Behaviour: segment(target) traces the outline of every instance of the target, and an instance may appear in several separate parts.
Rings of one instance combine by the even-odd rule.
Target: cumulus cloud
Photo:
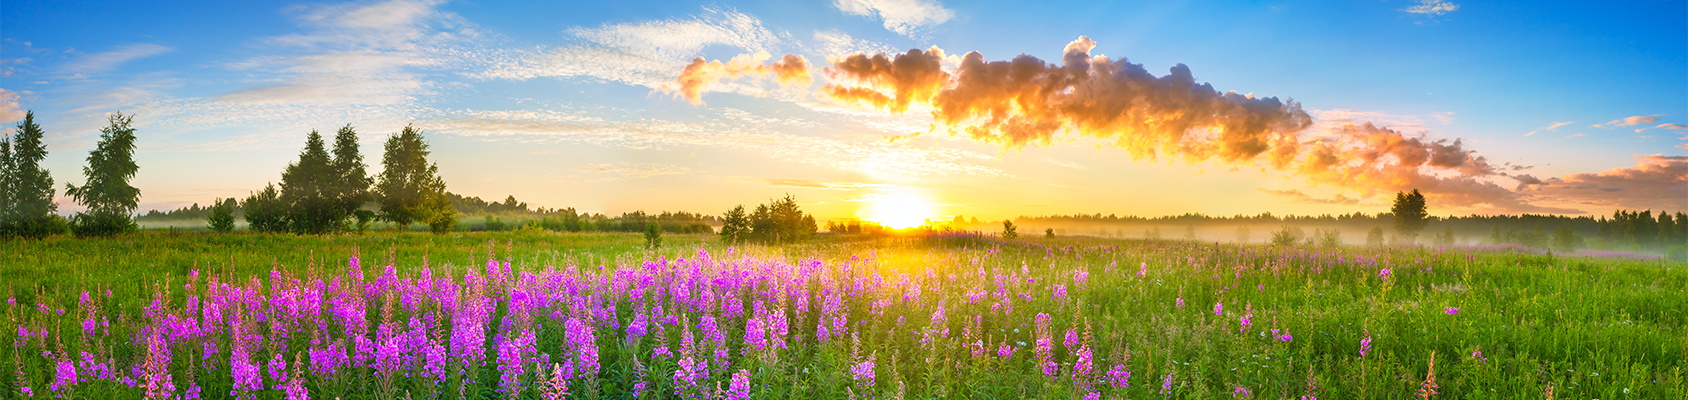
[[[834,0],[834,6],[847,14],[878,18],[882,20],[885,28],[894,32],[907,36],[913,36],[919,28],[944,23],[953,17],[954,13],[935,1],[925,0]]]
[[[141,43],[121,46],[113,50],[85,55],[63,67],[67,75],[84,75],[105,72],[115,68],[127,62],[169,52],[173,48],[166,46],[147,43]]]
[[[1068,44],[1058,65],[1024,54],[1007,61],[988,61],[978,52],[968,52],[953,71],[942,67],[943,49],[916,49],[895,55],[858,53],[834,57],[821,93],[835,100],[901,114],[915,105],[930,107],[934,125],[931,129],[1012,148],[1053,143],[1058,134],[1069,133],[1109,140],[1135,159],[1175,158],[1191,163],[1214,162],[1237,165],[1253,165],[1301,176],[1311,183],[1354,191],[1365,197],[1417,188],[1442,204],[1465,208],[1487,208],[1515,212],[1578,212],[1571,209],[1539,207],[1513,191],[1493,183],[1508,176],[1456,139],[1432,139],[1369,123],[1344,123],[1315,135],[1308,132],[1314,121],[1294,100],[1218,91],[1210,84],[1195,82],[1191,70],[1180,63],[1163,76],[1152,75],[1141,65],[1089,53],[1096,43],[1085,36]],[[1353,118],[1358,112],[1332,113],[1335,118]]]
[[[1460,6],[1451,2],[1440,0],[1419,0],[1419,3],[1415,5],[1402,10],[1409,13],[1423,15],[1431,17],[1441,16],[1458,10]]]
[[[16,121],[21,120],[25,117],[25,112],[20,105],[18,100],[19,96],[19,92],[8,90],[0,87],[0,122]]]
[[[1538,185],[1526,191],[1529,195],[1580,204],[1638,209],[1688,209],[1688,156],[1668,156],[1657,154],[1637,157],[1637,164],[1632,167],[1619,167],[1600,172],[1572,174],[1545,180],[1544,184]]]
[[[754,54],[745,54],[737,56],[725,63],[718,60],[706,62],[703,57],[697,57],[687,64],[678,78],[679,88],[677,94],[685,98],[693,105],[702,105],[701,93],[706,87],[724,78],[738,78],[742,76],[758,77],[772,75],[781,86],[809,86],[813,81],[807,60],[801,56],[789,53],[774,63],[764,63],[771,57],[766,51]]]
[[[780,36],[764,27],[759,19],[739,12],[710,7],[705,9],[703,14],[687,18],[602,25],[595,28],[575,27],[567,31],[576,43],[561,47],[509,52],[496,57],[486,70],[470,75],[482,79],[526,80],[540,77],[563,78],[589,78],[660,89],[674,82],[675,73],[683,68],[708,46],[721,45],[737,48],[751,54],[767,52],[783,42]],[[725,86],[715,89],[753,94],[748,86]]]

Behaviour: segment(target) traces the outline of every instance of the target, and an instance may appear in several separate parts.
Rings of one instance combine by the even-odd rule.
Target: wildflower
[[[1213,309],[1214,310],[1214,314],[1217,315],[1222,316],[1223,314],[1223,306],[1222,302],[1216,302],[1216,303]]]
[[[1233,393],[1233,397],[1241,397],[1246,398],[1251,397],[1251,392],[1246,388],[1239,385],[1234,388]]]
[[[1486,363],[1487,359],[1481,352],[1481,346],[1477,346],[1471,353],[1471,358],[1478,360],[1479,362]]]
[[[1050,329],[1051,317],[1046,313],[1040,313],[1035,316],[1036,355],[1038,364],[1041,368],[1044,375],[1053,379],[1058,369],[1058,365],[1053,360],[1052,341]]]
[[[1428,400],[1430,396],[1437,394],[1438,385],[1435,381],[1435,375],[1434,371],[1435,363],[1435,354],[1433,351],[1431,354],[1427,375],[1424,382],[1421,383],[1421,388],[1417,394],[1422,398]]]
[[[1138,275],[1140,277],[1142,277],[1146,275],[1147,265],[1146,267],[1146,262],[1140,264],[1140,269]]]
[[[1089,392],[1082,398],[1085,400],[1100,400],[1100,396],[1099,393],[1095,392]]]
[[[729,387],[724,397],[725,400],[747,400],[750,398],[749,375],[748,370],[741,369],[732,375]]]
[[[1363,357],[1365,357],[1372,347],[1371,346],[1372,339],[1369,335],[1361,340],[1360,355]]]
[[[872,358],[871,359],[857,363],[851,367],[852,376],[857,383],[862,387],[870,387],[874,386],[875,372],[875,365]]]
[[[1004,342],[999,345],[997,354],[1000,358],[1005,359],[1012,357],[1013,349],[1008,343]]]
[[[1379,272],[1378,277],[1386,279],[1391,277],[1392,276],[1392,272],[1389,268],[1384,268]]]
[[[1244,315],[1240,318],[1240,322],[1239,333],[1245,333],[1251,325],[1252,312]]]
[[[1459,309],[1455,307],[1445,307],[1445,311],[1447,315],[1453,315],[1458,313]]]
[[[1164,395],[1169,394],[1171,389],[1172,383],[1172,374],[1167,374],[1163,376],[1163,384],[1161,389],[1159,393]]]
[[[1107,382],[1116,390],[1120,390],[1129,387],[1129,381],[1131,374],[1129,370],[1127,370],[1123,364],[1115,364],[1107,373]]]
[[[1177,308],[1184,308],[1185,304],[1181,297],[1175,299],[1175,304]]]

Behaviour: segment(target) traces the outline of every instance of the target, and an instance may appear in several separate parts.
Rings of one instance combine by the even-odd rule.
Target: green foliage
[[[333,147],[332,173],[336,180],[331,183],[326,194],[333,201],[334,207],[333,215],[337,221],[350,217],[357,217],[360,209],[372,199],[370,189],[373,179],[368,175],[361,151],[357,134],[352,126],[348,124],[337,131]],[[360,227],[367,225],[368,220],[366,216],[358,222]]]
[[[235,220],[234,213],[236,206],[236,200],[232,198],[226,199],[219,198],[214,202],[207,219],[209,228],[215,232],[224,233],[232,232],[235,227]]]
[[[286,210],[288,230],[300,234],[323,234],[332,232],[340,226],[339,222],[344,218],[334,193],[341,177],[334,169],[333,162],[320,134],[314,130],[308,134],[305,147],[297,161],[288,165],[282,175],[280,199]]]
[[[646,226],[644,237],[647,247],[651,249],[656,249],[660,247],[662,239],[661,236],[662,230],[660,226],[654,223],[651,223]]]
[[[249,229],[256,232],[274,233],[287,231],[288,226],[287,222],[288,206],[281,201],[279,193],[273,184],[268,184],[264,190],[255,192],[248,196],[242,205],[244,216],[249,225]]]
[[[399,134],[389,136],[384,146],[383,165],[384,169],[379,176],[374,195],[381,206],[381,217],[395,223],[400,228],[416,223],[427,223],[434,232],[443,233],[455,225],[455,215],[445,194],[446,184],[438,175],[438,166],[429,162],[427,158],[430,153],[420,130],[407,125]]]
[[[1274,246],[1292,246],[1300,242],[1305,233],[1298,227],[1286,225],[1279,230],[1273,233],[1270,243]]]
[[[1563,253],[1567,253],[1572,252],[1581,247],[1583,240],[1580,235],[1568,227],[1560,227],[1555,233],[1552,240],[1554,249]]]
[[[1416,188],[1409,193],[1397,193],[1396,199],[1391,209],[1395,219],[1395,230],[1409,241],[1413,241],[1416,236],[1428,223],[1428,217],[1425,198]]]
[[[67,232],[67,225],[62,217],[56,215],[57,205],[53,198],[55,193],[54,184],[49,172],[40,166],[48,153],[43,142],[44,132],[34,121],[32,111],[26,113],[25,119],[16,126],[16,135],[8,140],[0,140],[0,237],[19,237],[37,239],[54,234]]]
[[[726,213],[723,218],[723,225],[720,231],[721,237],[728,243],[740,243],[749,238],[750,230],[750,220],[746,213],[744,206],[738,205]]]
[[[1315,237],[1317,241],[1316,245],[1323,248],[1334,248],[1340,246],[1342,243],[1340,230],[1335,229],[1321,229],[1315,231]]]
[[[1014,223],[1010,220],[1003,220],[1003,230],[1001,234],[1002,238],[1007,239],[1014,239],[1018,236],[1017,232],[1017,228]]]
[[[77,236],[108,236],[135,231],[137,227],[131,216],[138,204],[141,194],[139,189],[128,183],[138,173],[138,166],[133,159],[136,138],[131,123],[134,116],[115,113],[108,118],[109,125],[102,129],[101,139],[86,159],[88,163],[83,169],[86,180],[83,186],[67,185],[67,194],[88,209],[74,216],[71,225]]]
[[[1385,234],[1380,225],[1374,227],[1368,231],[1366,242],[1366,246],[1377,247],[1385,245]]]
[[[485,218],[483,226],[486,231],[500,231],[507,230],[507,224],[494,215],[490,215]]]
[[[1055,237],[1055,233],[1053,228],[1046,228],[1045,233],[1045,238],[1053,238]]]
[[[754,240],[771,243],[792,243],[806,240],[819,230],[812,215],[802,213],[793,196],[788,195],[782,198],[773,199],[767,204],[758,205],[754,212],[748,216],[749,238]]]

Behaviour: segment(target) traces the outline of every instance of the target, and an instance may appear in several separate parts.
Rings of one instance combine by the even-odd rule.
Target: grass
[[[206,398],[228,398],[237,347],[259,365],[278,356],[295,357],[359,335],[381,344],[384,326],[444,341],[460,331],[483,333],[482,365],[454,357],[444,379],[420,379],[421,361],[396,367],[353,366],[301,380],[313,398],[442,397],[545,398],[539,353],[562,365],[580,365],[580,336],[565,328],[569,320],[587,320],[597,371],[566,380],[575,397],[630,398],[638,386],[646,397],[673,398],[748,393],[760,398],[1077,398],[1093,393],[1104,398],[1415,398],[1432,381],[1436,398],[1611,398],[1682,398],[1688,395],[1688,265],[1670,262],[1564,257],[1489,250],[1357,247],[1306,249],[1188,242],[1071,238],[1004,240],[966,235],[905,238],[824,237],[806,244],[728,247],[712,236],[666,235],[662,251],[645,250],[639,234],[562,234],[535,232],[403,233],[315,237],[150,232],[124,238],[0,243],[0,277],[18,301],[5,311],[14,325],[48,335],[8,338],[5,356],[23,373],[0,379],[5,392],[92,398],[143,398],[146,375],[130,373],[158,352],[143,345],[150,323],[140,317],[167,280],[175,285],[157,312],[192,317],[191,306],[245,293],[264,305],[223,304],[268,318],[258,346],[221,331],[168,345],[179,355],[167,363],[178,396],[198,385]],[[274,321],[313,320],[313,314],[275,312],[290,287],[310,287],[312,279],[356,278],[378,283],[389,265],[399,279],[414,279],[423,271],[456,278],[451,293],[482,292],[493,308],[487,322],[472,330],[448,323],[413,325],[419,319],[461,316],[460,303],[442,300],[397,306],[380,284],[362,288],[358,310],[373,327],[358,332],[335,321],[318,329]],[[84,351],[131,379],[87,379],[62,391],[49,392],[62,361]],[[776,313],[787,330],[785,349],[759,349],[749,341],[750,320],[767,327]],[[113,327],[109,333],[81,334],[81,293],[86,290]],[[275,380],[265,366],[262,390],[236,391],[260,398],[283,398],[289,367]],[[712,362],[694,388],[675,377],[688,359]],[[519,292],[548,298],[534,309],[517,307]],[[1054,379],[1039,364],[1039,338],[1050,344],[1041,357],[1056,365]],[[497,348],[510,343],[531,345],[509,360]],[[659,321],[637,336],[628,327],[647,317]],[[363,273],[348,274],[346,259],[361,254]],[[489,259],[510,265],[507,279],[486,267]],[[820,340],[819,328],[841,316],[845,321]],[[1117,367],[1131,378],[1112,382],[1107,371]],[[735,392],[733,378],[742,371],[746,387]],[[1041,338],[1037,315],[1050,319]],[[486,282],[462,279],[472,269]],[[524,365],[521,375],[499,367]]]

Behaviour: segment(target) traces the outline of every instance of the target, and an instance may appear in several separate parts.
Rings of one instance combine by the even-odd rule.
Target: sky
[[[341,3],[209,2],[8,2],[0,16],[0,121],[9,131],[30,110],[47,133],[47,166],[58,185],[83,182],[81,167],[112,112],[135,115],[141,209],[167,209],[247,194],[277,180],[313,129],[329,134],[348,123],[357,130],[370,171],[379,171],[381,142],[408,124],[423,130],[451,192],[493,200],[511,195],[532,205],[603,213],[678,210],[715,214],[789,194],[817,218],[878,220],[1066,214],[1173,215],[1386,213],[1397,192],[1421,189],[1433,214],[1609,214],[1615,209],[1688,210],[1688,5],[1681,1],[1558,2],[1374,1],[1114,1],[1052,5],[1040,2],[885,0],[730,2],[457,2],[403,0]],[[79,209],[62,198],[61,213]]]

